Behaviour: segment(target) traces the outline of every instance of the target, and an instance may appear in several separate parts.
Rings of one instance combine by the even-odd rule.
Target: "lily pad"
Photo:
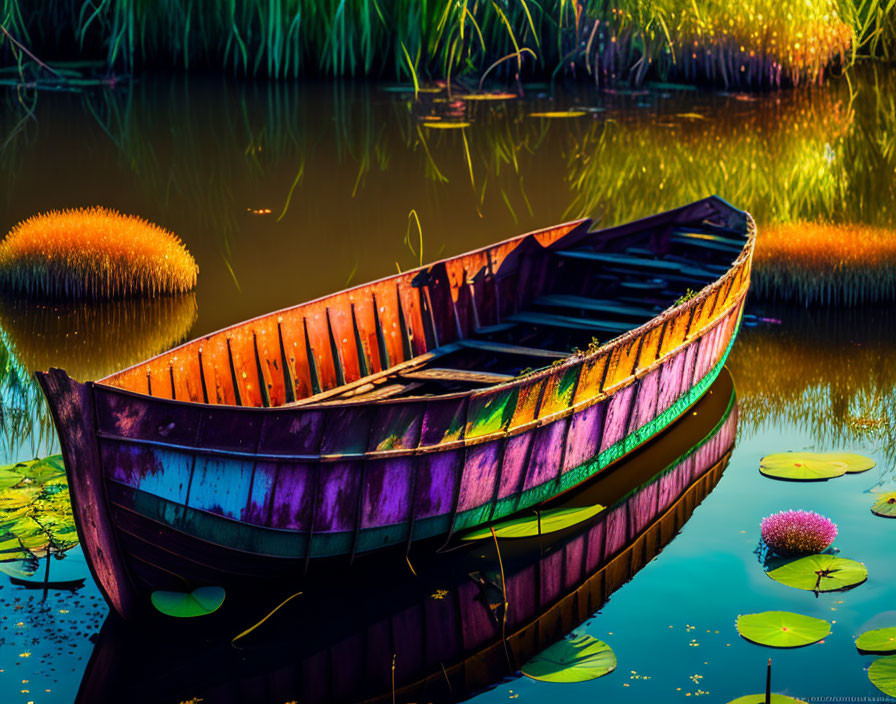
[[[858,650],[870,653],[883,653],[896,652],[896,626],[868,631],[862,634],[857,638],[855,644]]]
[[[753,643],[772,647],[785,648],[801,647],[817,642],[830,634],[831,624],[825,620],[785,611],[768,611],[763,613],[740,615],[735,624],[740,635]]]
[[[436,122],[428,121],[422,123],[424,127],[431,129],[462,129],[470,126],[470,122]]]
[[[564,118],[575,118],[583,116],[587,114],[584,110],[571,110],[569,111],[539,112],[530,113],[529,116],[535,118],[563,119]]]
[[[805,481],[818,481],[841,476],[847,472],[848,463],[819,459],[817,453],[788,452],[784,453],[775,453],[762,458],[760,462],[760,471],[763,475],[778,479]]]
[[[769,577],[785,585],[809,591],[826,592],[848,589],[864,582],[868,575],[866,567],[861,562],[826,554],[818,554],[800,558],[787,563],[767,573]]]
[[[215,586],[199,587],[191,592],[155,591],[151,594],[151,602],[158,611],[166,615],[179,618],[188,618],[206,615],[216,611],[222,604],[225,598],[225,590],[221,587]]]
[[[519,97],[517,94],[508,92],[498,92],[494,93],[472,93],[461,96],[462,100],[473,101],[490,101],[511,100]]]
[[[765,704],[766,700],[764,693],[743,696],[729,702],[727,704]],[[804,701],[784,695],[778,694],[771,694],[771,704],[808,704]]]
[[[584,682],[598,678],[612,672],[617,666],[616,656],[607,644],[588,635],[574,635],[551,646],[527,662],[521,669],[522,674],[537,680],[562,683]]]
[[[872,684],[885,694],[892,696],[896,696],[896,656],[890,656],[876,659],[868,669],[868,675]]]
[[[491,528],[495,528],[495,534],[500,538],[525,538],[555,532],[572,526],[585,521],[603,511],[605,507],[601,505],[594,505],[585,507],[543,510],[538,514],[527,514],[495,523],[488,527],[478,529],[464,535],[460,538],[467,541],[491,538]]]
[[[880,495],[870,509],[876,515],[891,518],[896,518],[896,492],[891,492]]]
[[[876,466],[875,461],[868,457],[856,453],[834,452],[828,452],[826,453],[817,453],[818,458],[833,462],[841,462],[847,465],[846,473],[860,473],[871,469]]]

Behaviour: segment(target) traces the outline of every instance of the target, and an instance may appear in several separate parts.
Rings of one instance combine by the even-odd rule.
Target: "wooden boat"
[[[431,538],[442,539],[540,503],[588,479],[663,429],[700,397],[721,369],[736,333],[749,283],[755,228],[749,215],[713,197],[635,222],[592,232],[586,219],[546,229],[236,325],[191,342],[94,383],[80,384],[56,368],[38,375],[60,436],[76,518],[87,561],[112,608],[126,618],[145,610],[152,590],[236,585],[241,581],[300,577],[312,558],[346,556]]]
[[[406,569],[391,572],[389,581],[377,577],[382,565],[360,566],[349,583],[338,586],[306,584],[303,593],[233,647],[230,639],[260,617],[243,613],[214,630],[173,639],[169,629],[136,630],[112,617],[104,624],[83,678],[76,704],[201,701],[250,703],[300,701],[307,704],[365,701],[448,702],[462,700],[516,672],[523,663],[586,621],[672,541],[724,473],[734,445],[738,419],[731,378],[726,369],[694,407],[697,415],[688,414],[654,442],[642,446],[585,487],[565,494],[555,507],[605,505],[607,509],[581,524],[536,538],[500,541],[505,584],[503,590],[498,559],[492,540],[478,541],[450,553],[420,557],[415,576]],[[296,638],[296,633],[313,633],[314,638]]]

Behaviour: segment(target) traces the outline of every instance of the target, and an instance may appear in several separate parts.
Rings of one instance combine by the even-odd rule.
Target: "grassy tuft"
[[[193,258],[175,235],[138,217],[126,215],[100,207],[54,211],[32,217],[14,227],[0,245],[0,288],[12,294],[55,300],[101,300],[137,296],[180,293],[192,290],[197,283],[198,268]]]
[[[760,228],[755,252],[753,283],[754,291],[763,299],[797,303],[808,306],[813,304],[854,306],[896,300],[896,231],[879,227],[797,222]]]

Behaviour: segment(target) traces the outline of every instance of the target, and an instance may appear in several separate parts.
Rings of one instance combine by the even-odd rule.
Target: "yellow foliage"
[[[179,293],[192,290],[197,283],[198,266],[178,237],[166,230],[139,217],[126,215],[101,207],[92,207],[49,212],[31,217],[14,227],[0,245],[0,287],[15,294],[52,299],[110,299],[131,296]]]

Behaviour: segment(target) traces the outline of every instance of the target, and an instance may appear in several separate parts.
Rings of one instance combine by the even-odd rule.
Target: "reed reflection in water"
[[[40,96],[34,121],[8,144],[4,153],[4,226],[49,208],[98,203],[147,216],[182,237],[201,265],[196,334],[391,272],[482,245],[565,217],[598,216],[605,225],[642,216],[714,193],[752,212],[759,223],[821,220],[893,227],[896,193],[896,72],[877,69],[853,73],[853,95],[844,81],[832,80],[823,87],[759,96],[655,88],[648,91],[599,91],[528,85],[524,100],[470,101],[455,93],[395,93],[373,84],[242,84],[200,79],[144,80],[120,91]],[[573,109],[585,114],[567,119],[535,118],[532,113]],[[422,224],[422,254],[417,237],[406,237],[412,209]],[[450,130],[426,128],[433,119],[470,125]],[[9,108],[0,121],[11,129],[20,115]],[[60,163],[50,174],[43,165],[53,158]]]

